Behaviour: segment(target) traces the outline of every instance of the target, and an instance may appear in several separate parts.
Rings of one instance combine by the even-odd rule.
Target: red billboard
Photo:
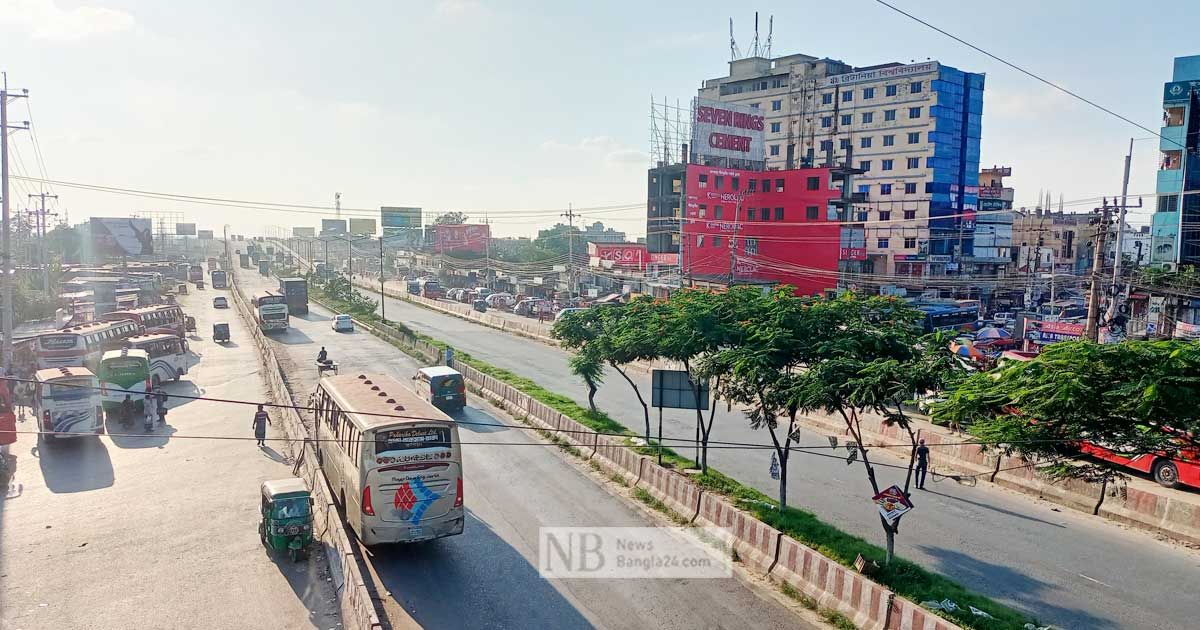
[[[438,253],[463,252],[473,252],[482,253],[486,251],[490,235],[490,226],[485,224],[452,224],[452,225],[436,225],[436,244]]]
[[[625,267],[642,268],[651,260],[645,244],[631,243],[588,243],[588,258],[597,259],[597,265],[601,261],[612,261],[612,265],[618,267]]]
[[[841,247],[839,251],[839,260],[855,260],[859,261],[863,260],[867,260],[867,255],[866,248],[862,247]]]

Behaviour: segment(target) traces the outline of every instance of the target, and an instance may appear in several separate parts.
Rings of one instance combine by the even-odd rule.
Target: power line
[[[1049,80],[977,46],[912,14],[907,12],[884,0],[874,1],[964,45],[1027,76],[1121,120],[1181,148],[1187,148],[1177,142],[1161,135],[1156,131],[1142,125],[1122,115]]]

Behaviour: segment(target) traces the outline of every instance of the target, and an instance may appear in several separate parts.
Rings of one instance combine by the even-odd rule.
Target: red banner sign
[[[612,261],[614,266],[642,268],[650,258],[645,244],[617,243],[588,243],[589,257],[596,258],[602,261]]]
[[[867,260],[867,253],[865,248],[861,247],[842,247],[839,251],[839,260]]]
[[[485,251],[490,237],[490,226],[485,224],[459,224],[455,225],[436,225],[437,252],[449,252],[464,251],[481,253]]]

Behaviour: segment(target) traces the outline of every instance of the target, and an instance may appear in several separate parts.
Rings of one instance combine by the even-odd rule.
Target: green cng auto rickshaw
[[[312,499],[310,493],[303,480],[298,478],[264,481],[261,487],[261,512],[262,520],[259,526],[260,539],[266,548],[281,552],[286,550],[294,563],[305,555],[308,547],[313,542],[313,524]]]

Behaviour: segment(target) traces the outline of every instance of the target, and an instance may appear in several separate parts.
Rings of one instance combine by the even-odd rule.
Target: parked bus
[[[943,331],[972,331],[977,329],[978,325],[980,310],[978,305],[962,305],[950,303],[945,304],[937,303],[914,303],[913,306],[923,313],[923,327],[926,332]]]
[[[104,352],[97,373],[101,391],[102,406],[106,415],[115,418],[119,413],[124,397],[129,396],[134,406],[134,412],[140,415],[143,411],[143,398],[145,393],[151,391],[149,355],[147,351],[138,349],[123,349]]]
[[[140,325],[144,334],[173,334],[180,337],[185,337],[185,319],[184,314],[180,306],[172,304],[163,304],[122,311],[115,311],[101,316],[102,321],[132,320]]]
[[[253,304],[255,308],[255,318],[261,330],[268,332],[278,330],[286,330],[289,324],[288,320],[289,314],[286,296],[268,291],[261,294],[256,294],[253,299]]]
[[[97,378],[93,372],[83,367],[72,366],[38,370],[34,376],[35,385],[32,403],[32,410],[39,423],[39,430],[59,434],[53,437],[67,437],[75,435],[92,435],[103,433],[103,421],[101,395]],[[48,436],[39,433],[39,441],[45,441]]]
[[[104,351],[122,347],[124,340],[140,333],[140,325],[133,320],[125,320],[96,322],[65,328],[60,331],[39,335],[36,350],[38,369],[74,366],[96,369]]]
[[[126,347],[132,349],[145,350],[148,354],[150,362],[151,386],[156,389],[162,381],[178,381],[188,370],[187,346],[183,339],[171,334],[151,334],[131,337],[126,342]]]
[[[321,378],[314,397],[316,436],[319,462],[348,522],[365,545],[422,541],[461,534],[464,528],[463,485],[460,439],[455,422],[392,376],[359,374]]]

